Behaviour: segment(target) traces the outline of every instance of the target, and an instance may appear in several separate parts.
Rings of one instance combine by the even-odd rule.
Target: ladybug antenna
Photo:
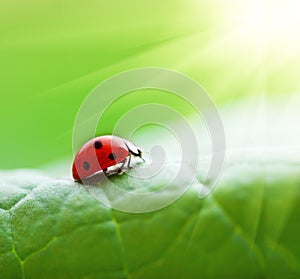
[[[143,161],[144,162],[146,162],[144,158],[142,157],[142,153],[141,149],[137,148],[138,153],[133,152],[130,148],[126,142],[125,140],[124,142],[129,152],[134,156],[140,157]]]
[[[139,148],[138,151],[138,155],[136,156],[140,157],[143,161],[144,162],[146,162],[144,158],[142,156],[142,152]]]

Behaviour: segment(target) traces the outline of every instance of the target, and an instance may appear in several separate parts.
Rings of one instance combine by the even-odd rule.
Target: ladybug
[[[82,180],[86,180],[93,177],[101,172],[102,172],[106,175],[110,175],[114,173],[121,174],[123,170],[125,164],[127,161],[127,166],[130,170],[132,168],[130,165],[132,155],[133,156],[140,157],[144,161],[142,157],[142,153],[141,149],[136,146],[128,140],[115,136],[109,135],[100,136],[90,140],[82,146],[76,155],[73,163],[72,170],[73,177],[75,181],[81,182]],[[112,167],[115,166],[117,170],[112,173],[108,168]]]

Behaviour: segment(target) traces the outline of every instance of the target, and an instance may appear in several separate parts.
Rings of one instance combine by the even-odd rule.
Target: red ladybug
[[[94,138],[83,145],[76,155],[74,161],[72,168],[73,178],[77,181],[81,181],[92,177],[102,171],[105,174],[111,174],[107,169],[118,164],[122,163],[118,169],[117,173],[119,174],[123,172],[123,168],[126,162],[129,169],[130,168],[131,155],[139,157],[143,160],[142,156],[142,152],[140,148],[136,147],[134,144],[127,140],[116,136],[107,135]]]

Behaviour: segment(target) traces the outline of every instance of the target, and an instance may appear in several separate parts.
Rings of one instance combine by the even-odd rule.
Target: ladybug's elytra
[[[102,170],[104,174],[108,174],[107,169],[118,164],[121,164],[117,172],[119,174],[123,172],[123,168],[126,162],[129,169],[130,167],[131,156],[135,156],[139,157],[143,160],[142,156],[142,152],[140,148],[136,147],[134,144],[127,140],[119,137],[110,135],[107,135],[94,138],[83,145],[76,155],[74,161],[72,168],[73,178],[77,181],[81,181],[89,178],[98,173]]]

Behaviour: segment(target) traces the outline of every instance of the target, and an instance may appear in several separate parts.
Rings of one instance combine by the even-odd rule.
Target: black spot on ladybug
[[[108,157],[109,159],[114,160],[116,159],[116,155],[114,153],[110,153]]]
[[[83,164],[83,166],[85,170],[89,170],[90,168],[90,164],[89,163],[85,161]]]
[[[99,141],[95,141],[94,145],[95,149],[99,149],[103,146],[102,142],[98,140]]]

